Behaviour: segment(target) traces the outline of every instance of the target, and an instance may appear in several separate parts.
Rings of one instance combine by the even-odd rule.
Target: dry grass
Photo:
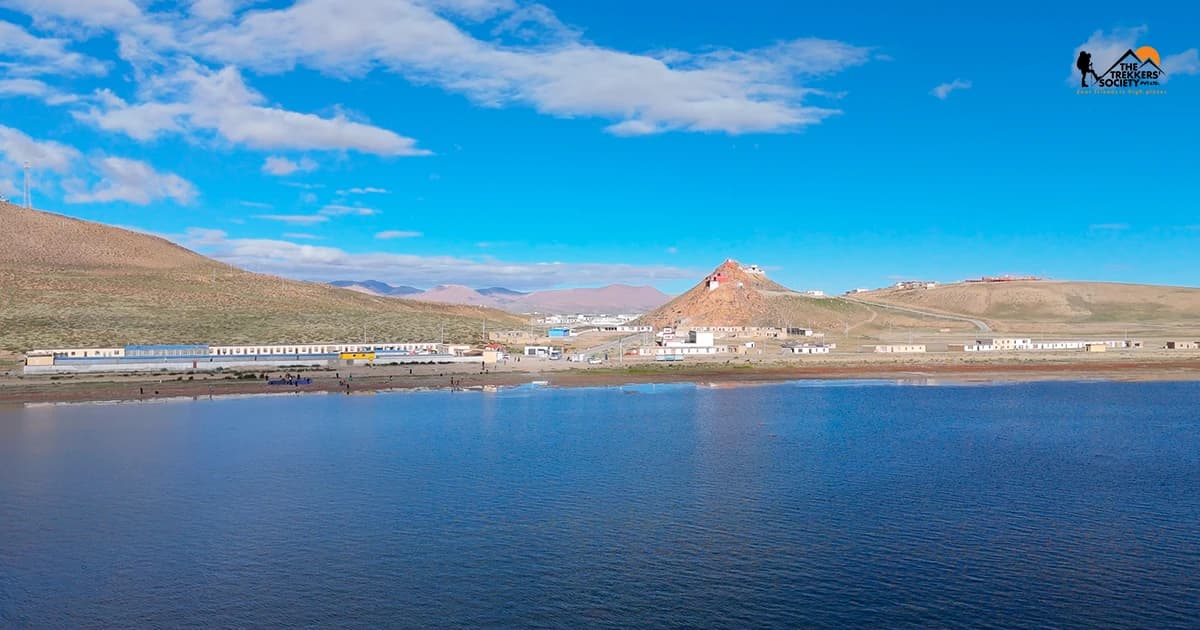
[[[1058,332],[1070,330],[1117,331],[1128,329],[1143,331],[1200,330],[1200,289],[1191,288],[1093,282],[1031,281],[1004,283],[959,283],[928,290],[884,290],[871,293],[868,299],[984,319],[1001,331],[1035,331]]]
[[[354,341],[362,339],[409,341],[438,340],[443,329],[448,341],[479,341],[482,325],[510,327],[523,325],[524,319],[492,309],[424,303],[367,295],[322,284],[293,281],[234,269],[155,237],[0,203],[0,336],[0,351],[16,353],[32,348],[71,346],[116,346],[133,343],[231,343],[299,341]]]

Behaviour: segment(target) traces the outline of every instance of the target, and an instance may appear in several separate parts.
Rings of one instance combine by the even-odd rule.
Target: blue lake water
[[[721,389],[683,385],[585,389],[524,388],[493,393],[450,392],[271,397],[172,403],[0,407],[0,627],[185,626],[532,627],[1196,627],[1200,622],[1200,383],[1047,383],[940,387],[858,383],[800,383]]]

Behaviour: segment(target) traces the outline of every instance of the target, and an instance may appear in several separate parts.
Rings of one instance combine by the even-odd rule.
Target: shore
[[[922,357],[878,357],[857,355],[801,361],[699,361],[687,364],[668,365],[640,362],[625,366],[584,366],[557,361],[512,362],[483,371],[479,366],[441,365],[359,367],[351,369],[311,369],[298,372],[313,382],[305,385],[270,385],[263,379],[227,374],[8,376],[0,379],[0,403],[28,403],[151,400],[158,399],[315,392],[355,394],[395,390],[436,389],[470,389],[515,386],[538,381],[553,387],[615,386],[624,384],[694,382],[708,384],[769,383],[795,380],[878,379],[926,383],[949,382],[1001,382],[1092,379],[1138,381],[1167,380],[1200,380],[1200,355],[1167,355],[1149,352],[1143,356],[1006,357],[966,358],[961,356],[929,355]],[[279,378],[284,372],[274,371],[270,378]]]

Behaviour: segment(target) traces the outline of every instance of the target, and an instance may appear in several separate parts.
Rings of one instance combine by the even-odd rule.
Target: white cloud
[[[51,92],[51,88],[45,83],[39,80],[24,78],[18,78],[16,79],[4,79],[0,80],[0,96],[22,96],[45,97]]]
[[[940,99],[945,100],[954,90],[968,89],[972,87],[972,82],[967,80],[956,79],[948,83],[943,83],[935,87],[930,93]]]
[[[197,191],[191,183],[175,174],[158,172],[146,162],[118,157],[105,157],[94,160],[94,165],[102,179],[89,190],[75,190],[68,193],[64,200],[70,203],[95,203],[121,201],[144,205],[159,199],[171,199],[182,204],[188,204],[196,197]]]
[[[15,168],[21,167],[25,161],[30,162],[32,169],[38,171],[47,170],[62,174],[68,173],[73,163],[81,157],[80,152],[73,147],[54,141],[38,141],[16,129],[0,125],[0,160]]]
[[[106,71],[105,65],[99,61],[85,55],[67,50],[67,40],[54,38],[41,38],[12,23],[0,20],[0,57],[16,58],[17,62],[0,62],[0,66],[8,76],[30,76],[46,74],[65,75],[103,75]]]
[[[553,37],[518,47],[477,39],[431,5],[413,0],[363,0],[349,4],[335,0],[311,0],[283,8],[250,12],[231,24],[197,33],[188,42],[205,57],[266,72],[285,72],[301,64],[335,76],[358,76],[379,67],[419,82],[437,85],[488,106],[524,104],[558,117],[593,116],[616,120],[608,129],[616,134],[631,135],[677,130],[736,133],[790,130],[818,122],[839,111],[803,104],[807,96],[822,94],[799,83],[868,62],[870,50],[832,40],[800,39],[749,51],[722,49],[698,54],[676,51],[656,55],[634,54],[594,45],[553,28]],[[527,22],[534,18],[543,25],[558,20],[545,9],[494,3],[485,5],[492,14],[507,11]]]
[[[384,240],[410,238],[419,237],[423,235],[421,232],[415,231],[389,230],[388,230],[375,233],[375,238]]]
[[[188,11],[192,17],[208,22],[225,20],[231,18],[240,5],[247,3],[243,0],[190,0]]]
[[[323,240],[325,237],[309,233],[291,232],[287,232],[282,235],[287,238],[302,240]]]
[[[1168,76],[1175,75],[1191,75],[1200,74],[1200,54],[1196,48],[1192,48],[1180,53],[1167,56],[1162,58],[1162,69],[1166,72]]]
[[[428,151],[415,147],[416,141],[382,128],[351,120],[341,113],[330,118],[291,111],[266,104],[266,98],[246,85],[238,69],[231,66],[218,70],[212,70],[194,62],[186,61],[179,70],[146,80],[139,91],[142,101],[130,104],[109,91],[99,91],[91,107],[75,113],[76,117],[105,130],[120,132],[139,140],[148,140],[165,133],[212,133],[230,143],[257,149],[332,150],[354,150],[365,153],[395,156],[428,155]]]
[[[54,24],[61,20],[72,22],[91,27],[113,27],[139,22],[142,18],[142,12],[132,0],[90,0],[86,2],[75,0],[5,0],[5,5],[18,10],[33,17],[38,24]]]
[[[434,285],[439,284],[463,284],[471,286],[504,286],[516,289],[535,289],[556,286],[583,286],[616,283],[642,283],[696,277],[699,272],[668,266],[589,263],[537,262],[511,262],[467,259],[448,256],[431,257],[388,253],[349,253],[337,248],[269,239],[249,239],[231,238],[223,231],[193,228],[177,240],[181,244],[233,265],[256,271],[320,281],[340,280],[349,277],[370,278],[394,284]]]
[[[352,188],[343,190],[338,190],[337,194],[342,196],[349,195],[378,194],[390,194],[389,190],[381,188],[370,187],[356,188]]]
[[[77,95],[63,93],[41,80],[28,78],[14,78],[12,79],[0,79],[0,98],[21,97],[27,97],[41,100],[50,105],[61,105],[80,101]]]
[[[329,220],[327,216],[317,215],[294,215],[272,214],[260,214],[253,217],[258,219],[281,222],[300,225],[308,225],[327,222]]]
[[[274,207],[272,204],[260,202],[248,201],[243,200],[238,203],[243,206],[259,209],[271,209]]]
[[[349,206],[334,204],[329,204],[320,209],[320,214],[328,216],[343,216],[347,215],[358,216],[370,216],[380,214],[380,211],[375,209],[357,206]]]
[[[287,176],[299,172],[310,172],[315,171],[318,167],[317,163],[309,158],[304,157],[298,161],[293,161],[285,157],[275,156],[268,156],[262,167],[263,172],[278,176]]]
[[[143,141],[165,133],[212,133],[229,142],[258,149],[351,150],[382,155],[426,155],[411,138],[339,114],[329,118],[286,110],[244,85],[239,67],[262,73],[283,73],[301,65],[338,78],[358,77],[379,69],[463,95],[484,106],[527,106],[552,116],[603,118],[610,134],[642,135],[676,131],[739,133],[793,131],[840,113],[834,106],[809,104],[811,97],[837,98],[807,84],[871,60],[871,49],[832,40],[804,38],[747,50],[717,48],[698,53],[674,50],[649,53],[628,52],[591,43],[541,4],[503,0],[309,0],[241,12],[242,0],[193,0],[184,12],[163,4],[113,0],[82,3],[71,0],[5,0],[35,17],[35,24],[73,25],[113,31],[139,83],[137,100],[131,103],[101,92],[92,107],[77,113],[82,119]],[[487,20],[493,38],[484,40],[473,34]]]

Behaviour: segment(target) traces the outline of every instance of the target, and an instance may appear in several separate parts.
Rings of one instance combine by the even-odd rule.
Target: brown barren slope
[[[1187,330],[1200,328],[1200,289],[1179,287],[1093,282],[1047,281],[1049,280],[985,283],[955,283],[931,289],[886,289],[863,294],[864,299],[981,318],[998,330],[1081,329],[1120,329],[1127,326]]]
[[[120,345],[134,343],[333,341],[376,340],[421,341],[439,340],[443,326],[447,340],[478,341],[485,318],[489,327],[522,325],[524,319],[492,309],[424,303],[368,295],[323,284],[295,281],[241,270],[207,258],[161,238],[0,202],[0,351],[21,352],[31,348]]]
[[[971,326],[962,322],[923,318],[869,307],[838,298],[815,298],[802,296],[760,274],[745,272],[737,261],[729,260],[714,269],[713,274],[721,273],[725,278],[715,290],[709,290],[705,279],[688,291],[642,317],[638,321],[656,326],[791,326],[810,327],[819,331],[843,333],[848,329],[857,337],[869,336],[893,329],[916,330],[958,329],[969,330]]]

